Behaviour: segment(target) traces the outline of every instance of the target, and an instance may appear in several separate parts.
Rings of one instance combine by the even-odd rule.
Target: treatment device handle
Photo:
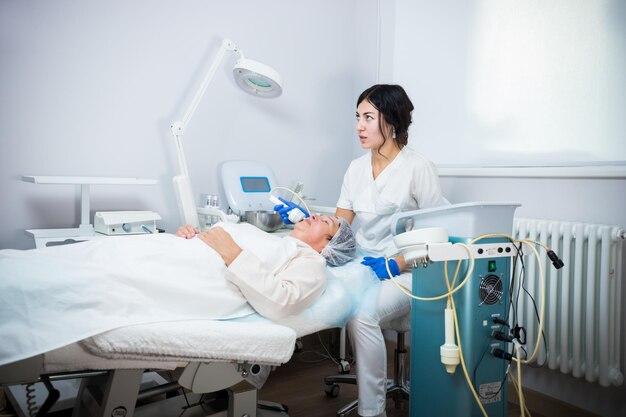
[[[444,312],[445,338],[445,343],[440,348],[441,361],[445,368],[447,373],[454,374],[457,367],[460,362],[459,349],[454,340],[454,324],[453,311],[448,305]]]
[[[305,214],[300,210],[295,208],[288,212],[288,217],[290,221],[294,224],[298,223],[299,222],[305,218]],[[269,198],[272,203],[276,205],[284,205],[284,203],[275,196],[270,194]]]

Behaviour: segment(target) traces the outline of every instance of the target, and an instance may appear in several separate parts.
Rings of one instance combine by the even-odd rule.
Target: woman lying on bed
[[[275,255],[288,253],[287,257],[277,256],[273,259],[262,260],[254,250],[246,250],[239,246],[230,234],[221,227],[214,227],[202,233],[189,224],[178,229],[177,235],[188,239],[196,237],[213,249],[221,256],[227,267],[224,275],[225,279],[236,285],[248,302],[257,312],[271,319],[277,319],[296,314],[312,304],[323,291],[326,278],[325,263],[336,267],[352,259],[356,249],[356,243],[349,224],[341,218],[313,214],[295,225],[293,230],[280,247],[288,247],[287,251],[271,252]]]
[[[311,305],[323,291],[326,283],[326,263],[337,265],[350,260],[355,250],[354,238],[348,224],[334,217],[312,216],[295,226],[289,236],[282,237],[264,232],[249,224],[220,223],[208,231],[199,233],[188,225],[179,229],[177,235],[165,233],[127,236],[113,236],[74,244],[29,250],[0,249],[0,365],[49,351],[106,331],[130,325],[169,321],[205,319],[225,319],[241,317],[257,312],[271,319],[275,319],[299,313]]]

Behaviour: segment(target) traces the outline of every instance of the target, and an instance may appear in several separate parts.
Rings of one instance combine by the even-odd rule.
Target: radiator
[[[550,369],[598,383],[602,386],[618,386],[624,383],[620,365],[621,339],[620,329],[622,282],[623,276],[622,263],[624,230],[617,226],[535,219],[515,218],[514,223],[514,238],[527,239],[543,243],[557,253],[564,262],[564,267],[556,271],[543,250],[539,250],[545,275],[546,299],[544,329],[547,350],[542,346],[536,358],[538,364],[546,363]],[[534,297],[538,312],[541,298],[539,271],[533,254],[525,254],[525,279],[517,307],[517,322],[526,328],[528,354],[535,346],[538,324],[534,305],[524,290]],[[516,278],[515,292],[520,281]]]

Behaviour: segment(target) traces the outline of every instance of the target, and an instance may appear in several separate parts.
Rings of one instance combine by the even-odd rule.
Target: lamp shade
[[[268,66],[253,60],[245,58],[240,58],[233,68],[233,73],[236,83],[246,92],[252,95],[265,98],[274,98],[282,95],[282,81],[280,76],[275,70]]]

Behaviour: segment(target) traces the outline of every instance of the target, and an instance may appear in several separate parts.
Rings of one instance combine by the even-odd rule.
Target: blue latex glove
[[[282,219],[284,224],[293,224],[288,217],[288,213],[293,209],[298,209],[304,214],[307,219],[310,215],[306,210],[294,203],[286,200],[279,196],[279,200],[284,204],[278,204],[274,206],[274,210],[280,215]]]
[[[379,257],[377,258],[366,256],[361,263],[362,264],[371,267],[376,274],[380,281],[385,280],[390,278],[386,266],[385,257]],[[388,261],[389,263],[389,268],[394,277],[400,275],[399,266],[395,260],[390,258]]]

